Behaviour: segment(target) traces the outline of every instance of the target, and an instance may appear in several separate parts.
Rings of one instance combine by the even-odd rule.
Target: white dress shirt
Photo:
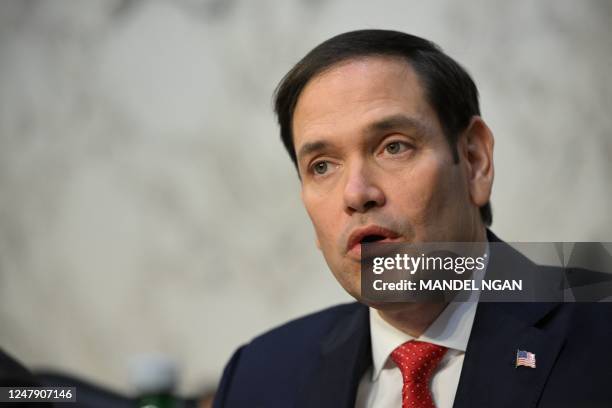
[[[436,408],[452,408],[458,385],[465,354],[478,303],[479,291],[474,291],[467,302],[450,302],[436,319],[421,336],[415,338],[392,326],[381,317],[376,309],[370,308],[369,312],[373,366],[363,375],[358,388],[355,408],[402,408],[402,396],[403,378],[399,369],[389,356],[393,350],[409,340],[418,340],[446,347],[447,351],[434,372],[429,386]],[[481,281],[486,270],[486,265],[485,269],[476,271],[473,279]]]

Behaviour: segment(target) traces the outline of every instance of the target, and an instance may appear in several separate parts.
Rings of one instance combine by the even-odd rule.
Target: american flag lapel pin
[[[516,360],[516,364],[515,367],[523,366],[532,368],[536,368],[536,358],[535,353],[532,353],[528,351],[521,350],[517,350]]]

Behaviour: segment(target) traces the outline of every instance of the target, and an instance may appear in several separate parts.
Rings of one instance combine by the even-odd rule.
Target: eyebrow
[[[428,128],[421,120],[401,114],[395,114],[383,118],[367,126],[365,133],[369,135],[377,134],[396,129],[409,129],[413,130],[418,134],[426,134],[430,132]],[[297,155],[298,162],[302,158],[315,152],[326,149],[331,144],[322,140],[317,140],[319,141],[307,142],[299,149]]]
[[[324,141],[317,141],[313,142],[309,142],[304,144],[300,149],[297,155],[298,160],[305,156],[317,151],[323,150],[329,146],[329,143]]]
[[[403,115],[404,114],[397,114],[386,117],[371,124],[366,128],[366,133],[370,134],[375,133],[379,133],[395,129],[410,129],[414,130],[418,133],[426,134],[429,133],[428,127],[421,121],[415,118]]]

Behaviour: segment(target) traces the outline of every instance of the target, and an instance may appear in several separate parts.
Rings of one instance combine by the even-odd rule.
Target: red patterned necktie
[[[391,354],[391,358],[398,365],[403,377],[402,400],[402,408],[435,408],[429,385],[432,374],[447,350],[447,348],[430,343],[412,340],[405,343],[396,348]]]

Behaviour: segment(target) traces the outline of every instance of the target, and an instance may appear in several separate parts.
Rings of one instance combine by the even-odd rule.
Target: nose
[[[385,196],[382,190],[376,184],[370,171],[362,165],[355,165],[349,170],[344,188],[344,199],[346,211],[350,214],[355,213],[364,213],[373,208],[383,206],[385,202]]]

